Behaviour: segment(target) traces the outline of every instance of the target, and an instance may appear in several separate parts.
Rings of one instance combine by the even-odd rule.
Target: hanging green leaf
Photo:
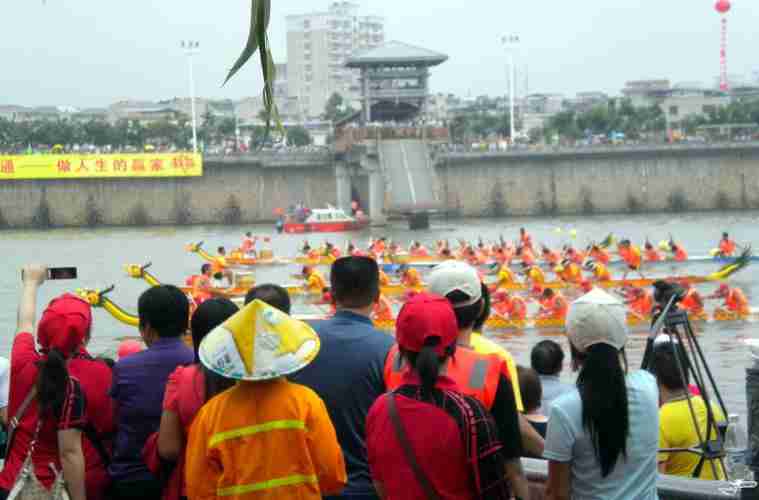
[[[247,42],[245,47],[233,66],[228,73],[224,83],[225,84],[246,64],[259,48],[260,34],[266,35],[270,18],[270,0],[251,0],[251,12],[250,27]]]

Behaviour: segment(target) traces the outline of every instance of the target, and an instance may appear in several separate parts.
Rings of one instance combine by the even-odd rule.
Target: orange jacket
[[[688,259],[688,254],[684,249],[682,246],[678,245],[676,250],[674,254],[674,260],[680,262],[687,261]]]
[[[205,404],[195,418],[189,432],[186,455],[185,476],[188,498],[195,500],[208,500],[224,497],[232,500],[261,499],[270,500],[289,498],[321,500],[323,494],[335,494],[341,492],[347,482],[344,458],[324,402],[310,389],[280,378],[263,382],[242,382]]]
[[[634,269],[639,269],[640,267],[642,258],[640,249],[636,246],[632,245],[628,248],[620,247],[619,252],[620,257],[623,259],[628,266]]]
[[[408,268],[405,272],[401,280],[404,286],[411,288],[417,288],[422,286],[422,280],[420,275],[417,269],[413,268]]]
[[[582,280],[582,271],[576,263],[572,262],[564,267],[563,271],[559,273],[559,277],[564,281],[570,283],[579,284]]]
[[[634,299],[630,302],[630,306],[631,310],[638,314],[642,316],[650,316],[653,306],[653,299],[650,293],[644,290],[644,293]]]
[[[521,258],[522,262],[529,264],[527,265],[531,265],[535,264],[536,259],[533,253],[529,248],[525,247],[523,247],[521,253]]]
[[[445,374],[456,382],[463,394],[476,398],[488,409],[492,408],[498,387],[500,375],[504,374],[508,378],[508,369],[503,359],[494,354],[480,354],[471,349],[464,347],[458,347],[453,357],[449,358],[444,369]],[[396,343],[391,349],[386,359],[384,370],[384,377],[387,390],[393,390],[401,385],[404,371],[408,369],[403,362]]]
[[[554,251],[549,250],[548,252],[543,253],[543,260],[552,266],[558,265],[561,261],[561,255]]]
[[[719,244],[719,248],[721,255],[726,256],[731,256],[735,253],[736,247],[736,243],[729,239],[722,239]]]
[[[500,315],[512,320],[525,320],[527,313],[527,307],[523,298],[518,296],[512,296],[507,300],[500,302],[493,303],[493,309]]]
[[[686,311],[693,314],[698,314],[704,311],[704,306],[703,301],[700,295],[695,288],[690,288],[680,303],[680,307]]]
[[[605,250],[601,248],[595,248],[591,250],[590,255],[592,259],[605,265],[609,263],[610,259],[609,253]]]

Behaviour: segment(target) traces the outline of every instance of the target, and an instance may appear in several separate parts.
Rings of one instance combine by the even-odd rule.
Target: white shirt
[[[9,360],[3,357],[0,357],[0,408],[7,408],[8,404],[9,394],[10,370],[10,365]]]

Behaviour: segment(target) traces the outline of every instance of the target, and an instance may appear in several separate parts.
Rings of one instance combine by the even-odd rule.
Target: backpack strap
[[[395,399],[395,393],[391,392],[387,394],[389,415],[397,437],[402,448],[407,461],[411,468],[417,480],[423,489],[428,500],[439,500],[440,496],[437,493],[419,464],[414,453],[407,435],[403,427],[399,416]]]
[[[36,386],[33,386],[25,398],[14,416],[8,421],[8,437],[6,445],[6,457],[8,457],[12,444],[16,429],[20,424],[20,422],[28,409],[32,401],[36,395]]]

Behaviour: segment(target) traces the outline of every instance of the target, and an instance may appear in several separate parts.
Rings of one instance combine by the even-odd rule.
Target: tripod
[[[685,310],[676,307],[676,303],[684,297],[683,290],[668,284],[655,284],[657,299],[661,312],[652,325],[642,363],[642,368],[654,372],[653,359],[656,339],[660,331],[668,336],[674,347],[673,352],[680,380],[685,388],[685,397],[699,442],[696,446],[688,448],[674,448],[658,450],[667,453],[684,452],[699,455],[700,459],[693,473],[693,478],[698,478],[705,464],[711,467],[714,478],[719,478],[717,464],[721,465],[724,471],[724,462],[725,452],[723,438],[727,425],[726,421],[716,422],[711,396],[715,396],[724,416],[728,414],[723,400]],[[699,425],[688,383],[690,375],[699,391],[706,407],[706,425],[704,430]]]

